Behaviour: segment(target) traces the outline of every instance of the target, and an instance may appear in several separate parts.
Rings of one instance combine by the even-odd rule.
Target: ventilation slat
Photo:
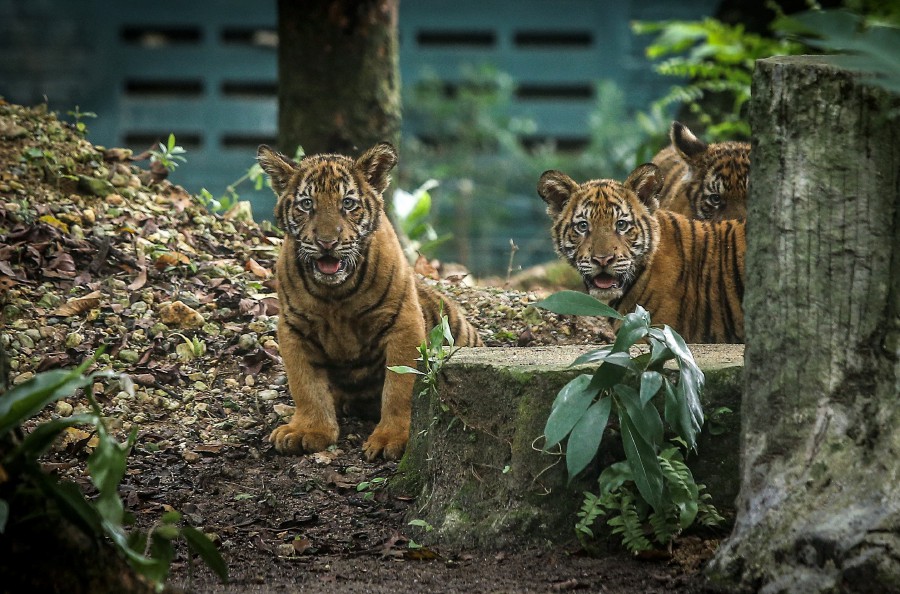
[[[120,30],[120,37],[125,44],[137,45],[148,48],[154,48],[172,45],[199,44],[202,40],[202,30],[198,27],[156,27],[147,25],[139,26],[123,26]]]
[[[519,31],[514,34],[514,44],[518,47],[531,49],[535,48],[548,49],[581,49],[591,47],[593,43],[593,33],[588,31]]]
[[[173,79],[161,80],[139,79],[126,79],[124,85],[125,95],[133,97],[139,96],[144,97],[150,96],[155,97],[177,97],[181,98],[202,96],[204,92],[204,82],[199,79]]]
[[[496,34],[492,31],[456,31],[424,30],[418,32],[416,36],[417,45],[422,48],[437,47],[443,48],[452,47],[469,47],[490,48],[496,46]]]

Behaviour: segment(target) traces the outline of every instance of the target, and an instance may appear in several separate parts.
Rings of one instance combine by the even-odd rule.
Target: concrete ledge
[[[422,536],[423,542],[492,549],[536,544],[551,541],[558,544],[574,538],[574,522],[585,490],[596,490],[596,478],[603,467],[623,457],[618,437],[608,428],[596,463],[569,486],[563,457],[542,452],[542,433],[551,405],[559,390],[577,374],[591,371],[592,366],[568,367],[577,356],[597,347],[487,348],[460,349],[444,367],[438,386],[438,397],[414,396],[411,441],[391,488],[418,498],[410,517],[427,521],[436,529]],[[697,481],[706,484],[717,507],[731,509],[738,489],[739,410],[742,386],[743,345],[691,345],[692,352],[707,378],[703,401],[706,414],[724,405],[732,410],[718,436],[704,430],[699,443],[699,454],[688,460]]]

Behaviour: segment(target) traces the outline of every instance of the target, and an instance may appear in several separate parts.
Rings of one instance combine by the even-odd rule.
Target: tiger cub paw
[[[325,450],[337,441],[337,431],[305,429],[289,423],[280,426],[273,430],[268,439],[278,452],[285,454],[301,454],[305,452],[316,452]]]
[[[363,452],[367,461],[372,461],[381,453],[386,460],[394,460],[400,458],[404,452],[408,439],[408,429],[404,430],[386,429],[379,424],[363,445]]]

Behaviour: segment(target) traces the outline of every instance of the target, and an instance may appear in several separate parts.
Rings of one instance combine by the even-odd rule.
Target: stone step
[[[597,460],[569,485],[563,455],[542,452],[542,433],[552,403],[560,389],[577,374],[591,372],[595,366],[570,367],[576,357],[597,347],[585,347],[466,348],[458,350],[443,367],[437,387],[437,397],[419,393],[423,386],[419,384],[414,394],[411,440],[396,475],[392,480],[392,490],[417,497],[409,519],[423,519],[435,529],[423,535],[422,541],[471,548],[495,549],[551,542],[559,544],[574,538],[574,524],[586,490],[597,492],[596,478],[603,467],[624,457],[618,437],[608,427]],[[704,483],[720,511],[731,509],[739,488],[738,453],[740,432],[739,409],[742,389],[743,345],[690,345],[695,358],[707,377],[702,400],[706,416],[722,406],[732,410],[712,432],[706,423],[698,443],[698,452],[687,460],[698,483]]]

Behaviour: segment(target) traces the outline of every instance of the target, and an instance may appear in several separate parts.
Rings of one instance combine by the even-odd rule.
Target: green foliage
[[[400,374],[414,374],[421,375],[424,387],[419,395],[436,394],[437,382],[441,368],[450,358],[454,351],[454,339],[451,332],[447,315],[441,315],[441,322],[429,331],[425,341],[418,348],[419,358],[425,370],[424,372],[409,366],[387,366],[390,371]],[[450,348],[444,349],[445,342]]]
[[[558,168],[585,179],[624,176],[634,168],[638,158],[646,160],[657,150],[669,122],[659,111],[635,118],[623,92],[611,81],[597,83],[596,102],[587,123],[590,133],[588,146],[576,151],[563,151],[551,141],[541,141],[541,132],[532,118],[515,116],[515,84],[510,75],[489,66],[463,66],[456,83],[450,85],[430,72],[404,96],[405,119],[416,124],[421,136],[404,138],[398,181],[401,187],[418,187],[435,178],[441,186],[428,189],[437,237],[453,234],[433,255],[460,261],[477,274],[498,273],[508,268],[510,238],[518,248],[517,258],[525,265],[547,260],[551,253],[547,240],[543,202],[535,197],[535,172]]]
[[[677,449],[663,448],[665,424],[676,434],[687,449],[694,449],[704,417],[699,397],[704,381],[704,376],[680,335],[667,326],[652,327],[649,314],[641,307],[623,317],[591,296],[573,291],[565,291],[552,295],[536,305],[559,314],[609,316],[623,320],[614,342],[577,358],[573,364],[599,364],[593,374],[580,374],[561,389],[553,404],[545,426],[545,449],[552,448],[566,439],[566,464],[570,480],[586,468],[599,452],[604,431],[611,418],[617,419],[625,460],[609,467],[600,475],[600,496],[587,495],[576,529],[579,534],[593,536],[589,528],[602,513],[611,514],[610,524],[630,550],[643,550],[651,546],[643,535],[647,522],[661,545],[693,523],[699,509],[700,491]],[[672,382],[663,368],[670,362],[677,366],[678,382]],[[630,349],[642,340],[650,345],[633,356]],[[662,400],[663,417],[654,402]]]
[[[742,24],[730,25],[713,18],[706,18],[700,21],[633,22],[631,27],[636,34],[656,34],[654,40],[646,49],[646,56],[652,60],[665,59],[653,67],[659,74],[684,79],[685,83],[673,85],[665,95],[654,103],[655,109],[664,109],[672,105],[685,105],[697,119],[705,131],[705,137],[711,141],[741,138],[749,138],[750,132],[744,108],[750,97],[752,75],[755,60],[772,56],[802,53],[804,46],[792,41],[767,37],[747,32]]]
[[[868,18],[847,10],[814,10],[791,16],[780,16],[773,25],[774,29],[816,49],[842,54],[834,57],[834,62],[844,67],[866,73],[866,82],[886,89],[894,93],[900,93],[900,22],[900,10],[897,3],[893,3],[893,13],[889,8],[892,3],[883,3],[883,12],[876,13],[876,18]]]
[[[407,258],[414,262],[418,253],[429,255],[440,245],[452,238],[452,234],[446,233],[439,236],[431,223],[432,215],[432,199],[430,190],[438,186],[438,182],[433,179],[429,179],[411,193],[398,189],[394,191],[392,203],[394,218],[409,241],[405,249]]]
[[[8,476],[32,483],[48,500],[53,502],[61,515],[92,536],[106,535],[134,569],[162,588],[175,553],[173,541],[183,537],[191,551],[197,554],[223,581],[227,580],[227,568],[219,553],[205,535],[190,526],[181,526],[181,516],[177,512],[166,514],[148,534],[125,532],[126,514],[117,489],[126,471],[126,459],[136,437],[136,428],[124,443],[118,442],[110,433],[92,391],[93,384],[100,379],[117,379],[124,390],[133,393],[133,385],[127,376],[104,371],[83,375],[94,360],[89,360],[74,370],[54,370],[41,373],[6,392],[0,400],[0,440],[12,444],[0,462],[0,466]],[[76,425],[89,425],[97,435],[98,442],[87,461],[87,471],[99,494],[91,501],[87,501],[77,486],[71,483],[61,483],[43,472],[38,460],[62,431]],[[73,394],[83,388],[92,409],[91,413],[42,422],[21,441],[17,441],[11,430],[41,411],[46,405]],[[4,530],[11,513],[17,512],[4,500],[0,500],[0,532]]]
[[[387,483],[387,477],[375,477],[367,481],[362,481],[356,485],[357,492],[361,492],[364,500],[369,501],[374,499],[375,490],[376,491],[384,487]]]
[[[170,133],[166,144],[158,143],[158,149],[150,150],[151,163],[159,163],[165,170],[172,171],[176,169],[180,162],[186,162],[186,158],[183,156],[186,152],[184,148],[175,144],[176,140],[174,134]]]
[[[94,112],[82,112],[77,104],[73,110],[69,111],[66,113],[74,119],[74,126],[79,135],[83,137],[87,134],[87,127],[84,121],[81,121],[85,118],[96,118],[97,114]]]

